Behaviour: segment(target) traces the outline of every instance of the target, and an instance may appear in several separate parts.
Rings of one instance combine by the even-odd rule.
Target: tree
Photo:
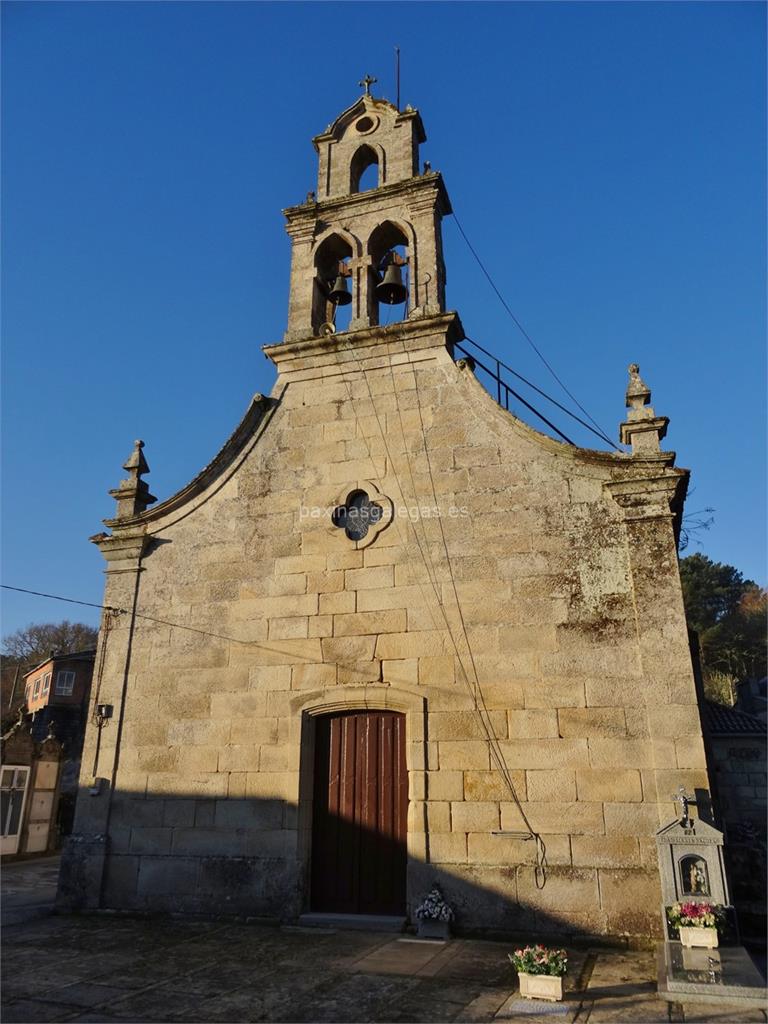
[[[756,584],[751,581],[745,581],[740,571],[732,566],[714,562],[703,554],[696,553],[680,560],[680,572],[688,624],[700,634],[715,625],[736,609],[747,588],[756,588]]]
[[[768,610],[768,592],[753,581],[744,579],[740,571],[729,565],[714,562],[702,554],[697,553],[680,560],[680,571],[688,624],[698,635],[705,695],[720,703],[733,703],[737,684],[745,679],[762,677],[766,672],[767,652],[766,629],[766,614]]]
[[[3,640],[4,661],[6,665],[22,665],[30,667],[48,657],[52,651],[56,653],[68,653],[95,648],[99,631],[95,627],[82,623],[73,623],[66,620],[58,623],[49,623],[33,624],[5,636]]]

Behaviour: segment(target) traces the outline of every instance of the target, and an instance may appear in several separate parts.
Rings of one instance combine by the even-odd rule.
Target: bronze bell
[[[401,267],[392,262],[387,265],[383,278],[375,290],[378,301],[390,305],[402,304],[406,299],[407,291],[402,281]]]
[[[340,306],[344,306],[351,303],[352,297],[349,291],[346,278],[342,275],[338,275],[328,295],[329,301],[335,305]]]

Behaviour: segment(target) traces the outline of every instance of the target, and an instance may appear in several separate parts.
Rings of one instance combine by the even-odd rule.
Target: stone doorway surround
[[[411,894],[411,866],[414,860],[425,861],[427,846],[425,833],[412,827],[417,823],[412,812],[415,802],[422,800],[426,785],[427,757],[427,701],[422,693],[402,687],[369,684],[363,687],[341,686],[299,694],[291,702],[291,744],[300,748],[300,771],[297,828],[297,876],[300,893],[299,905],[304,913],[309,911],[314,771],[315,720],[320,716],[339,711],[366,710],[396,711],[404,714],[406,735],[405,742],[406,766],[408,777],[408,809],[406,841],[407,864],[406,905],[410,908]]]

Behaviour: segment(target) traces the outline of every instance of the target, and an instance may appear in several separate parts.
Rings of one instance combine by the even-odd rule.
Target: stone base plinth
[[[764,980],[743,946],[725,947],[717,949],[684,949],[679,941],[659,943],[658,950],[658,995],[668,1002],[686,1002],[723,1003],[764,1009],[766,1005],[766,990]]]

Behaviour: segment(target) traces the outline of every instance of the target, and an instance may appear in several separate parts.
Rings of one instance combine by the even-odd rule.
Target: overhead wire
[[[490,285],[510,318],[553,377],[567,395],[600,433],[604,439],[608,439],[606,433],[567,387],[525,329],[508,304],[479,255],[471,243],[454,210],[453,218],[461,235]]]
[[[133,612],[129,609],[79,600],[67,597],[4,584],[0,584],[0,589],[4,589],[59,601],[81,605],[94,608],[114,614],[129,614],[141,619],[225,641],[248,646],[254,646],[267,648],[263,641],[251,640],[246,640],[206,630],[139,612]]]

